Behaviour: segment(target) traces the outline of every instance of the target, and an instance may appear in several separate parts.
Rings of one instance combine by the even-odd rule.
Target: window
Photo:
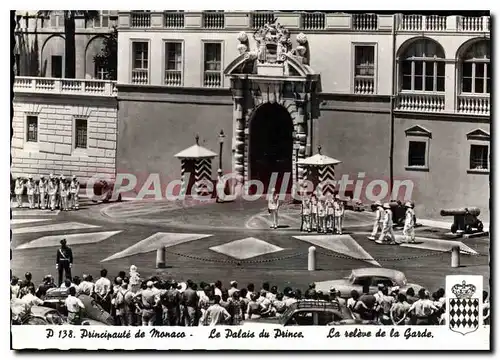
[[[141,84],[147,84],[149,81],[148,71],[149,69],[149,64],[148,60],[149,54],[149,43],[144,41],[137,41],[132,44],[133,67],[132,72],[132,83]]]
[[[408,162],[409,167],[415,166],[422,167],[426,166],[426,142],[420,141],[409,141]]]
[[[97,79],[103,80],[107,79],[108,73],[107,69],[105,65],[101,63],[101,60],[98,60],[94,62],[94,78]]]
[[[38,117],[33,115],[28,115],[27,118],[27,128],[26,141],[29,142],[38,142]]]
[[[222,56],[221,51],[222,48],[221,43],[204,43],[204,86],[211,87],[220,87],[222,84],[222,78],[221,74],[222,68],[222,64],[221,60]]]
[[[314,324],[313,312],[308,312],[300,311],[302,312],[297,312],[290,318],[286,324],[288,326],[298,325],[301,326],[313,326]]]
[[[410,45],[406,52],[401,56],[400,62],[401,90],[431,92],[443,92],[445,84],[445,71],[444,52],[441,46],[436,42],[429,40],[419,40]]]
[[[15,66],[14,70],[15,76],[20,76],[20,54],[16,53],[15,56],[15,61],[14,66]]]
[[[491,89],[491,78],[490,55],[490,50],[489,41],[485,40],[472,44],[462,58],[461,69],[462,78],[461,87],[461,93],[482,94],[489,94]]]
[[[51,13],[50,16],[50,27],[55,28],[60,27],[64,27],[64,19],[65,21],[64,13]]]
[[[109,26],[109,11],[107,10],[101,10],[99,16],[94,19],[93,22],[93,26],[96,28],[108,28]]]
[[[375,46],[371,45],[355,45],[355,62],[354,85],[354,93],[374,93],[375,71]]]
[[[51,58],[51,76],[54,78],[62,78],[63,76],[63,61],[62,56],[57,55],[53,55]]]
[[[481,145],[473,144],[470,148],[470,170],[488,170],[489,146],[487,145]]]
[[[87,120],[85,119],[76,119],[75,122],[75,148],[79,148],[86,149],[87,147]]]
[[[178,42],[165,42],[165,74],[164,81],[165,85],[174,86],[180,86],[182,83],[182,43]]]

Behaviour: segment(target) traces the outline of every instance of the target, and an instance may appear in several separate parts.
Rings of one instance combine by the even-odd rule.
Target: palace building
[[[44,113],[43,104],[60,102],[70,118],[62,143],[65,152],[60,162],[46,165],[67,168],[70,160],[75,158],[99,172],[100,167],[75,154],[75,150],[90,153],[98,159],[102,153],[110,155],[113,173],[132,173],[141,178],[156,172],[168,179],[181,178],[181,163],[174,155],[194,144],[196,134],[202,147],[221,155],[221,161],[212,161],[212,178],[216,178],[218,169],[239,174],[243,180],[260,180],[266,183],[272,172],[291,173],[292,184],[304,178],[306,170],[297,164],[300,160],[315,154],[321,145],[321,152],[343,162],[335,167],[335,178],[348,175],[351,180],[364,179],[365,185],[373,180],[410,181],[414,184],[412,196],[419,216],[439,217],[440,209],[476,206],[489,217],[490,181],[490,102],[491,82],[489,14],[382,14],[286,11],[185,11],[119,11],[115,17],[118,28],[118,76],[116,84],[92,79],[99,75],[87,60],[78,66],[75,91],[63,90],[67,80],[57,80],[54,72],[40,71],[39,75],[50,79],[22,77],[33,73],[20,72],[15,84],[15,118],[20,133],[12,172],[24,173],[24,168],[15,166],[17,157],[31,157],[26,141],[27,121],[37,111]],[[82,112],[88,123],[88,149],[75,149],[75,125]],[[86,59],[91,35],[82,35],[81,59]],[[80,110],[66,110],[71,102],[63,100],[64,93],[76,98]],[[43,46],[39,53],[50,70],[54,59]],[[58,155],[54,147],[38,144],[49,151],[54,156]],[[99,116],[107,116],[110,127],[103,125]],[[50,112],[38,118],[42,123],[51,117]],[[111,124],[113,110],[117,113],[115,123]],[[46,171],[38,162],[36,170]]]

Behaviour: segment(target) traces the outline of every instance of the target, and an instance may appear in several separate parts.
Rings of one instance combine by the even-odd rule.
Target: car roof
[[[352,274],[357,277],[360,276],[379,276],[393,278],[405,278],[405,276],[403,272],[397,270],[385,268],[371,267],[373,268],[364,268],[354,269],[352,270]]]

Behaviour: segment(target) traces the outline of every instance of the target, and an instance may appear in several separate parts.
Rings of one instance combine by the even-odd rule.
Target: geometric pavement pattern
[[[233,241],[217,246],[209,248],[211,250],[229,256],[236,259],[242,260],[251,258],[271,253],[278,252],[284,250],[283,248],[274,245],[262,240],[252,237],[242,239]]]
[[[458,330],[461,328],[468,328],[472,330],[479,326],[479,299],[449,299],[450,312],[449,310],[450,319],[449,321],[450,327],[455,328]]]

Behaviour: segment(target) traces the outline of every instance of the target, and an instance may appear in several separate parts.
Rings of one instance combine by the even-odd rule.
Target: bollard
[[[156,268],[165,268],[166,264],[166,248],[163,246],[157,249],[156,264]]]
[[[314,246],[310,246],[308,252],[308,271],[315,271],[316,269],[316,249]]]
[[[454,268],[458,268],[460,265],[460,247],[458,246],[453,246],[451,250],[451,267]]]

